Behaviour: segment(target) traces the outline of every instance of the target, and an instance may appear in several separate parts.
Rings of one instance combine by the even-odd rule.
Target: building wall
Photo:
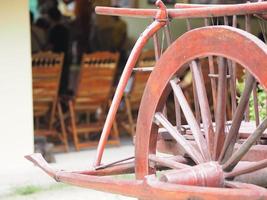
[[[28,0],[14,0],[10,1],[1,1],[0,12],[0,25],[1,29],[0,34],[0,158],[1,162],[0,169],[18,167],[29,163],[25,160],[23,156],[33,152],[33,132],[32,109],[31,71],[30,38],[29,13]]]

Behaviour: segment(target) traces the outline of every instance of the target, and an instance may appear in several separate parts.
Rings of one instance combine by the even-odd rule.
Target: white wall
[[[23,157],[25,154],[33,153],[33,132],[32,109],[31,71],[30,44],[30,34],[28,0],[9,0],[11,1],[0,0],[1,5],[0,8],[0,164],[1,162],[0,169],[14,167],[18,168],[19,166],[29,164]]]

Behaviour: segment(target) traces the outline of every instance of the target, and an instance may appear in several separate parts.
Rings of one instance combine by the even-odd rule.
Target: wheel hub
[[[222,169],[221,165],[218,164],[218,162],[212,162],[214,161],[206,163],[201,164],[191,167],[179,170],[172,170],[165,173],[160,177],[160,181],[177,184],[188,185],[196,186],[215,187],[223,187],[224,183],[224,173]]]

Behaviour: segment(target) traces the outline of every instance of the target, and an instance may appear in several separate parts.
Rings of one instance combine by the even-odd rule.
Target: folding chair
[[[80,148],[91,147],[96,146],[98,142],[97,138],[91,138],[99,136],[103,128],[107,107],[108,107],[113,89],[113,82],[119,59],[119,53],[103,52],[97,52],[90,54],[84,54],[82,58],[80,73],[75,95],[74,98],[68,101],[71,120],[71,131],[75,148],[76,150],[80,150]],[[108,144],[114,145],[118,145],[120,142],[116,123],[114,123],[112,132]]]
[[[63,115],[61,106],[59,100],[58,96],[59,86],[64,58],[64,54],[62,53],[58,54],[50,52],[40,52],[32,56],[32,77],[33,97],[34,119],[35,126],[34,127],[34,132],[35,136],[43,136],[52,141],[60,150],[63,146],[64,151],[68,151],[68,144],[67,137]]]

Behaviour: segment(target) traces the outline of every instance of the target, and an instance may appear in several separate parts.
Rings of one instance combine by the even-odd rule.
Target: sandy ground
[[[0,199],[3,200],[89,200],[93,199],[100,200],[133,200],[134,198],[125,197],[118,195],[110,194],[68,185],[61,185],[57,183],[36,167],[29,165],[30,166],[19,170],[10,172],[6,171],[4,172],[0,172]],[[73,170],[84,170],[89,168],[95,157],[95,150],[85,150],[85,151],[65,153],[55,155],[56,163],[51,164],[51,166],[58,169]],[[120,147],[107,148],[104,154],[103,161],[106,162],[113,161],[134,155],[134,147],[130,141],[123,141]],[[32,194],[23,194],[29,190],[24,187],[32,187],[36,188]]]

